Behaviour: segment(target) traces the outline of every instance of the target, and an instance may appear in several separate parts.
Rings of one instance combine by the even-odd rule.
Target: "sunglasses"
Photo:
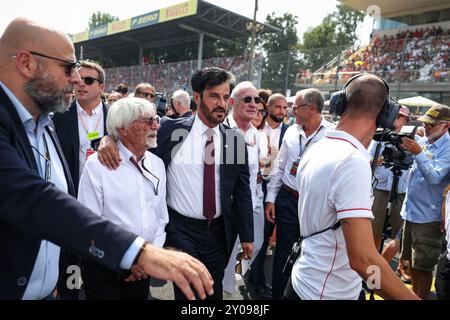
[[[31,54],[37,56],[53,60],[62,62],[66,64],[66,68],[65,73],[69,78],[74,70],[79,68],[80,67],[80,63],[77,61],[70,61],[54,57],[50,56],[40,53],[33,51],[29,51]]]
[[[150,126],[156,123],[157,124],[161,123],[160,122],[160,117],[158,116],[154,116],[156,117],[145,117],[137,119],[136,121],[139,122],[146,124],[148,123]]]
[[[263,109],[259,109],[261,110],[258,110],[258,114],[260,114],[264,117],[268,115],[268,114],[267,110]]]
[[[155,96],[155,94],[146,92],[141,92],[140,94],[144,96],[145,97],[149,97],[153,99]]]
[[[242,274],[242,265],[243,253],[244,255],[243,251],[242,251],[238,253],[236,257],[237,262],[238,262],[235,267],[235,273],[243,275]]]
[[[245,103],[250,103],[252,100],[253,99],[256,104],[257,104],[261,103],[262,99],[262,98],[258,96],[254,97],[250,96],[246,96],[242,98]]]
[[[88,76],[86,77],[81,77],[81,78],[87,86],[88,85],[91,85],[95,82],[93,81],[98,81],[99,83],[103,83],[102,81],[98,79],[93,77]]]

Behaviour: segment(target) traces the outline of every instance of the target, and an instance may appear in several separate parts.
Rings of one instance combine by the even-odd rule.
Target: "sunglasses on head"
[[[93,77],[88,76],[86,77],[81,77],[81,78],[87,86],[88,85],[91,85],[95,82],[93,81],[98,81],[100,83],[104,83],[98,79]]]
[[[149,97],[153,99],[155,96],[155,94],[146,92],[141,92],[140,94],[144,96],[145,97]]]
[[[257,104],[261,103],[262,99],[262,98],[258,96],[254,97],[250,96],[246,96],[242,98],[245,103],[250,103],[252,100],[253,99],[256,104]]]
[[[77,61],[71,61],[58,58],[50,56],[34,51],[29,51],[29,53],[31,53],[33,55],[53,60],[62,62],[66,64],[65,67],[66,68],[65,72],[68,77],[70,77],[73,71],[74,70],[79,68],[80,67],[80,63]]]

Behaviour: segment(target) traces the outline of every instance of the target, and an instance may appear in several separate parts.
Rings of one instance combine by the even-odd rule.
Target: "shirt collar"
[[[219,124],[213,128],[210,128],[202,122],[202,120],[197,116],[196,115],[194,121],[193,125],[193,129],[196,130],[202,135],[209,129],[213,129],[215,135],[220,136]]]
[[[94,116],[98,114],[102,111],[103,105],[101,99],[99,103],[92,111],[92,115]],[[78,112],[83,114],[88,115],[88,114],[81,106],[77,100],[76,103],[76,104]]]
[[[444,133],[441,137],[432,144],[430,144],[428,139],[426,140],[429,147],[433,146],[438,149],[440,149],[444,144],[448,144],[450,139],[450,137],[448,133]]]
[[[372,157],[371,156],[367,149],[361,144],[361,142],[347,132],[339,130],[332,130],[328,131],[325,137],[327,138],[336,139],[346,141],[351,144],[354,148],[358,149],[368,161],[370,161]]]
[[[4,91],[12,103],[18,113],[20,119],[24,126],[25,127],[31,130],[35,129],[36,125],[31,114],[7,87],[0,80],[0,86]],[[42,113],[39,117],[39,124],[46,127],[50,121],[50,116],[46,113]]]
[[[119,138],[118,141],[118,145],[119,153],[122,159],[127,159],[129,162],[131,157],[137,161],[135,162],[138,162],[136,157],[130,150],[126,148],[120,140]],[[145,157],[145,152],[144,155],[141,160],[144,161]]]

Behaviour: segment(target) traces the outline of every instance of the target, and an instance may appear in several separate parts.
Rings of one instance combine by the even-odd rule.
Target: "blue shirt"
[[[50,181],[60,190],[67,193],[68,189],[63,167],[55,147],[49,135],[45,130],[45,126],[51,122],[50,117],[46,114],[41,114],[36,123],[30,113],[6,86],[0,80],[0,86],[9,98],[16,109],[23,125],[32,148],[40,176],[44,179],[50,172]],[[26,300],[43,299],[52,293],[57,283],[59,271],[59,266],[60,247],[46,240],[42,240],[36,261],[23,296],[22,299]],[[139,236],[125,253],[121,261],[120,267],[124,269],[129,269],[133,261],[145,240]],[[50,168],[46,168],[46,162],[45,158],[48,152],[50,160]]]
[[[404,204],[402,210],[406,219],[411,222],[418,223],[441,222],[442,193],[444,189],[450,182],[450,136],[446,133],[431,145],[426,137],[421,138],[418,142],[423,151],[419,154],[415,156],[415,160],[411,170],[411,176]]]
[[[393,179],[393,174],[391,170],[380,164],[375,170],[374,177],[376,178],[376,182],[375,189],[387,191],[391,191]],[[405,193],[407,188],[408,174],[409,170],[402,170],[402,174],[400,177],[397,189],[397,193]],[[372,157],[375,155],[376,148],[378,143],[378,141],[373,140],[369,146],[368,151],[371,153]],[[381,156],[383,151],[385,148],[385,143],[381,143],[381,146],[379,156]]]

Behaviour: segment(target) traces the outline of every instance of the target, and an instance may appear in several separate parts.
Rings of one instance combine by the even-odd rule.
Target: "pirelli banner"
[[[124,20],[117,21],[78,33],[71,36],[73,43],[77,43],[110,35],[135,29],[137,29],[160,23],[177,19],[196,14],[198,4],[197,0],[188,0],[188,1],[171,6]]]

